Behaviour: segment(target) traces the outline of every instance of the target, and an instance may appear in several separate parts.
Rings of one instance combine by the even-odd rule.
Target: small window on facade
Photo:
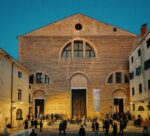
[[[113,31],[116,32],[117,30],[117,28],[113,28]]]
[[[137,76],[141,74],[141,66],[140,66],[136,68],[136,74]]]
[[[133,55],[131,58],[131,63],[135,62],[134,61]]]
[[[150,90],[150,78],[148,81],[148,90]]]
[[[95,57],[95,54],[93,50],[87,42],[86,44],[86,56],[87,58],[91,58]]]
[[[121,83],[121,72],[116,72],[116,83]]]
[[[32,107],[29,107],[29,114],[32,114]]]
[[[31,103],[31,94],[29,94],[29,103]]]
[[[141,50],[139,48],[138,53],[138,57],[142,56],[141,55]]]
[[[131,81],[134,77],[134,72],[131,72],[130,75],[130,79]]]
[[[135,91],[133,86],[132,91],[132,96],[136,95],[135,94]]]
[[[18,77],[21,78],[22,78],[22,72],[18,71]]]
[[[149,59],[145,61],[144,64],[144,69],[146,70],[150,68],[150,59]]]
[[[147,42],[147,48],[149,48],[150,46],[150,39],[148,39]]]
[[[70,42],[64,49],[62,54],[62,58],[71,58],[72,55],[71,44]]]
[[[108,79],[108,83],[113,83],[113,75],[114,74],[110,75]]]
[[[82,29],[82,25],[80,24],[76,24],[75,27],[76,30],[81,30]]]
[[[127,75],[125,73],[124,77],[125,83],[129,83],[129,80]]]
[[[142,93],[142,84],[139,84],[139,93]]]
[[[22,98],[22,90],[18,89],[18,100],[20,100],[21,102]]]
[[[42,83],[42,73],[36,73],[36,83]]]
[[[133,111],[135,111],[135,104],[131,105],[133,106]]]
[[[77,58],[83,58],[83,42],[81,41],[75,41],[74,44],[74,57]]]
[[[49,84],[49,78],[45,73],[45,83],[48,84]]]
[[[29,83],[32,84],[34,83],[34,75],[31,75],[29,78]]]
[[[143,106],[139,106],[138,111],[144,111],[144,107]]]

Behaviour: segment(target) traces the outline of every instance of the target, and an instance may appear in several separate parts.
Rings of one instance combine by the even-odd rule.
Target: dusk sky
[[[0,0],[0,48],[4,49],[7,52],[12,56],[17,59],[18,55],[18,42],[16,37],[20,35],[24,34],[40,27],[54,22],[63,18],[65,18],[76,13],[80,13],[89,16],[98,20],[123,29],[127,30],[136,34],[139,34],[139,31],[142,24],[147,23],[149,28],[150,24],[150,0]]]

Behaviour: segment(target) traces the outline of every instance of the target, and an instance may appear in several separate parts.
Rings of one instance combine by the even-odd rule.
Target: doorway
[[[35,116],[37,117],[41,115],[44,115],[44,99],[35,99]]]
[[[86,89],[72,89],[72,117],[76,116],[77,117],[78,117],[81,116],[79,117],[86,116]]]
[[[114,98],[114,106],[116,107],[116,111],[115,112],[123,113],[124,111],[124,99],[122,98]]]

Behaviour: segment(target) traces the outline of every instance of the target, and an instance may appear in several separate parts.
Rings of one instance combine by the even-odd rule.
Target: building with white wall
[[[131,53],[129,57],[129,61],[130,81],[130,96],[131,112],[136,116],[140,115],[144,118],[146,119],[146,118],[150,117],[150,31],[147,32],[146,29],[146,24],[144,24],[141,30],[141,37],[136,47]]]
[[[10,123],[13,126],[19,126],[19,122],[21,124],[22,121],[26,119],[26,118],[29,113],[29,107],[30,105],[29,100],[29,96],[31,100],[31,93],[30,93],[31,89],[29,87],[29,76],[30,72],[21,64],[14,59],[7,53],[4,50],[0,49],[0,129],[2,129],[5,125],[6,124]]]

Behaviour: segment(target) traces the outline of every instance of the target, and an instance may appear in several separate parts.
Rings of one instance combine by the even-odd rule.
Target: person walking
[[[36,118],[34,122],[35,129],[37,129],[38,122]]]
[[[79,130],[79,136],[86,136],[86,133],[84,128],[82,124],[81,127]]]
[[[42,118],[40,121],[40,132],[42,132],[43,125]]]
[[[124,122],[122,118],[120,121],[120,136],[123,136],[124,124]]]

